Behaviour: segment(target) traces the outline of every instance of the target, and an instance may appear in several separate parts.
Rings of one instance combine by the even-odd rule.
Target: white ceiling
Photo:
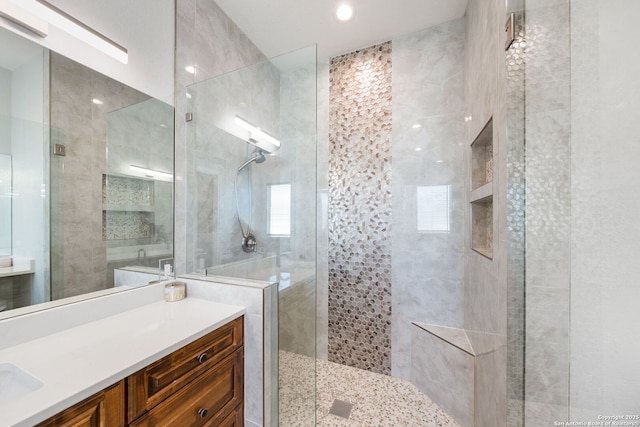
[[[318,44],[318,58],[321,60],[426,28],[435,25],[462,17],[466,11],[467,0],[258,0],[214,0],[221,8],[259,48],[269,59],[316,43]],[[354,10],[354,16],[349,23],[339,23],[335,17],[335,9],[342,3],[351,4]]]

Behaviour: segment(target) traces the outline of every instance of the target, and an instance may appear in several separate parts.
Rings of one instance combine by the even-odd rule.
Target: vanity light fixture
[[[9,0],[0,0],[0,16],[7,19],[13,23],[33,33],[42,38],[48,37],[48,23],[44,20],[28,12],[16,4]]]
[[[261,129],[242,118],[236,115],[234,120],[237,125],[249,131],[249,136],[247,140],[250,143],[269,154],[273,154],[280,149],[280,141]]]
[[[130,169],[137,172],[141,172],[145,174],[145,177],[171,181],[173,178],[173,174],[166,172],[160,171],[139,166],[135,165],[130,165]]]
[[[347,4],[341,4],[336,10],[336,15],[337,19],[341,22],[347,22],[351,20],[353,16],[353,10],[351,6]]]
[[[26,12],[33,15],[49,24],[58,28],[70,35],[121,62],[127,65],[128,61],[128,53],[127,49],[68,14],[45,0],[9,0],[16,6]],[[8,0],[2,0],[3,5]]]

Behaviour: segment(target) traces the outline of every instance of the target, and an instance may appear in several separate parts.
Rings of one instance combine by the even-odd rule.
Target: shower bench
[[[411,382],[415,385],[464,427],[473,426],[497,426],[500,415],[507,409],[499,407],[504,404],[495,397],[500,395],[498,388],[503,384],[506,388],[504,375],[496,379],[494,373],[506,365],[506,340],[504,336],[418,322],[413,322],[412,339]]]

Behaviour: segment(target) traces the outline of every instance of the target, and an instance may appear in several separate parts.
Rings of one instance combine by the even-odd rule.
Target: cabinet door
[[[123,427],[125,424],[125,389],[124,380],[100,392],[69,408],[41,423],[36,427]]]
[[[243,388],[243,350],[241,346],[236,352],[158,405],[137,421],[131,425],[135,427],[215,426],[226,425],[230,426],[239,425],[234,420],[242,416]],[[229,419],[230,414],[239,411],[235,418]]]

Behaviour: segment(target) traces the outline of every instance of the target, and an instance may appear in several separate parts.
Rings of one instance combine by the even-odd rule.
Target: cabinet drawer
[[[226,426],[243,425],[236,422],[238,416],[242,418],[243,386],[243,348],[240,348],[233,354],[158,405],[139,420],[130,425],[134,427],[140,427],[209,426]]]
[[[220,422],[217,420],[212,419],[209,423],[205,424],[205,427],[244,427],[243,405],[236,408],[234,412],[233,412],[223,420]]]
[[[231,354],[243,344],[243,316],[216,330],[139,371],[128,378],[128,420],[134,420],[158,404],[223,359]]]

